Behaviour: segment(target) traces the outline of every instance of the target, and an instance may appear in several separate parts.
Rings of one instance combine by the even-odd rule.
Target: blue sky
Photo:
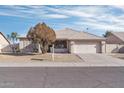
[[[12,32],[18,32],[21,36],[25,36],[31,26],[35,26],[37,23],[42,22],[40,23],[44,22],[55,30],[58,30],[66,28],[70,28],[81,31],[86,31],[101,36],[106,30],[117,31],[124,31],[124,7],[122,6],[88,6],[84,5],[80,6],[72,5],[74,6],[68,5],[69,6],[64,6],[56,5],[58,6],[53,5],[49,6],[9,6],[2,6],[1,4],[0,9],[0,31],[4,33],[6,36],[6,34],[10,34]],[[87,29],[88,27],[88,31]]]

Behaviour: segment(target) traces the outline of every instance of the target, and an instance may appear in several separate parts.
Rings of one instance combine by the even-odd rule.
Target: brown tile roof
[[[112,34],[124,42],[124,32],[111,32]]]
[[[67,28],[62,30],[56,31],[56,35],[57,39],[63,39],[76,40],[104,40],[106,39],[99,36],[94,35],[83,31],[78,31],[71,29]]]
[[[91,34],[87,32],[82,31],[81,33],[81,31],[77,31],[69,28],[66,28],[62,30],[55,31],[56,35],[57,40],[58,39],[62,39],[73,40],[105,40],[105,38],[98,36],[97,36],[93,34]],[[18,37],[21,39],[28,39],[25,37]]]

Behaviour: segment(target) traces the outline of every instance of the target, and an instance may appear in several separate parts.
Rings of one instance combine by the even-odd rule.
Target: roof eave
[[[57,38],[57,40],[95,40],[99,41],[97,40],[102,41],[106,41],[106,39],[105,38],[101,39],[73,39],[61,38]]]
[[[124,40],[123,40],[119,37],[113,32],[110,33],[115,36],[117,38],[123,42],[124,42]]]
[[[0,33],[5,39],[9,44],[11,44],[9,40],[4,36],[2,32],[0,32]]]

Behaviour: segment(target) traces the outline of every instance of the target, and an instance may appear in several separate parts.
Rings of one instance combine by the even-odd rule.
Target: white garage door
[[[100,47],[100,43],[96,42],[76,42],[74,43],[76,44],[72,45],[73,51],[73,53],[98,53],[102,50],[100,50],[101,48]]]

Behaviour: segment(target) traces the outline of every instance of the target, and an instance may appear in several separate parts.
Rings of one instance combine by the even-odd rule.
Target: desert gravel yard
[[[76,54],[78,55],[72,54],[55,54],[55,59],[53,62],[52,59],[51,54],[47,54],[43,55],[20,55],[16,56],[12,55],[1,55],[0,58],[0,67],[100,67],[98,66],[103,67],[101,66],[110,67],[120,67],[124,66],[124,60],[122,59],[117,58],[107,54]]]
[[[48,60],[48,62],[52,61],[52,57],[50,53],[46,54],[36,54],[32,55],[34,54],[30,55],[26,55],[22,54],[16,55],[12,55],[8,54],[7,56],[7,54],[3,54],[3,56],[1,53],[0,58],[0,62],[6,62],[10,61],[13,62],[11,61],[16,62],[37,62],[38,61],[43,62],[47,62]],[[83,59],[79,59],[81,58],[73,54],[55,54],[55,58],[54,62],[81,62],[82,60]]]

